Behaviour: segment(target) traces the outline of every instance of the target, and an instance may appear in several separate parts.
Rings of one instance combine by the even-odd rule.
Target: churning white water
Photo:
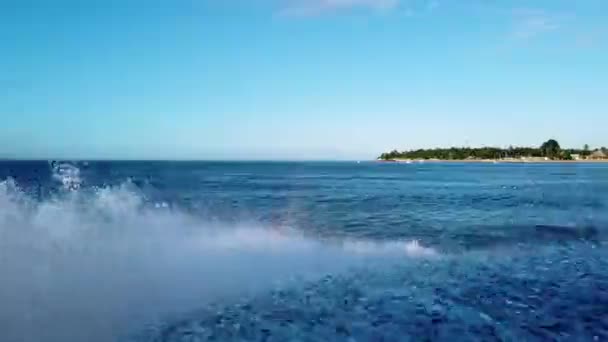
[[[36,200],[27,195],[10,179],[0,182],[0,339],[4,341],[104,341],[113,340],[150,321],[195,309],[209,302],[233,299],[269,289],[294,279],[313,279],[324,274],[343,271],[349,267],[384,259],[398,260],[404,257],[436,257],[437,253],[414,242],[391,242],[351,241],[329,242],[307,237],[288,227],[266,227],[250,222],[230,226],[197,218],[161,204],[150,205],[127,183],[117,187],[85,189],[80,186],[80,175],[74,167],[54,170],[66,191],[44,200]]]

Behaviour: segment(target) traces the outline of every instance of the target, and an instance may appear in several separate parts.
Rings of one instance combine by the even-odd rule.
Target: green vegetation
[[[543,157],[548,157],[551,159],[559,159],[561,150],[559,143],[555,140],[554,139],[550,139],[542,144],[540,148]]]
[[[562,149],[557,141],[553,139],[549,139],[543,143],[538,147],[511,147],[507,148],[489,147],[474,148],[466,147],[459,147],[411,150],[400,152],[396,150],[383,154],[378,158],[383,160],[406,159],[429,159],[452,160],[483,159],[525,158],[532,157],[545,157],[554,160],[573,160],[572,154],[578,154],[582,156],[586,156],[590,154],[589,146],[585,145],[582,149]]]

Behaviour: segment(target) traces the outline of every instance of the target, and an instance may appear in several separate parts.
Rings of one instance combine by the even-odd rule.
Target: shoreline
[[[604,163],[608,163],[608,159],[596,159],[574,160],[537,160],[515,159],[464,159],[460,160],[448,159],[390,159],[388,160],[377,160],[378,162],[399,163],[499,163],[497,164],[504,163],[520,164],[529,163],[563,163],[574,164],[578,163],[585,164]]]

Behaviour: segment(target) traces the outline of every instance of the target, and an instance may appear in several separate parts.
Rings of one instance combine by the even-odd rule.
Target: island
[[[561,148],[559,143],[553,139],[549,139],[541,144],[539,147],[517,147],[509,146],[508,148],[492,147],[456,147],[444,148],[422,149],[399,151],[395,150],[381,154],[377,159],[381,161],[392,161],[397,162],[402,161],[406,162],[427,160],[432,161],[464,161],[495,162],[499,161],[512,162],[540,162],[563,161],[603,161],[608,162],[608,149],[604,147],[592,149],[586,143],[582,149],[568,148]]]

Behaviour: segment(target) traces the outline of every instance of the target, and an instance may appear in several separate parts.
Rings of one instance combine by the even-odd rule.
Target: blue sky
[[[537,145],[550,136],[571,147],[608,145],[608,0],[261,0],[157,0],[41,1],[0,1],[0,156],[27,158],[232,159],[348,159],[371,158],[386,150],[453,145]]]

